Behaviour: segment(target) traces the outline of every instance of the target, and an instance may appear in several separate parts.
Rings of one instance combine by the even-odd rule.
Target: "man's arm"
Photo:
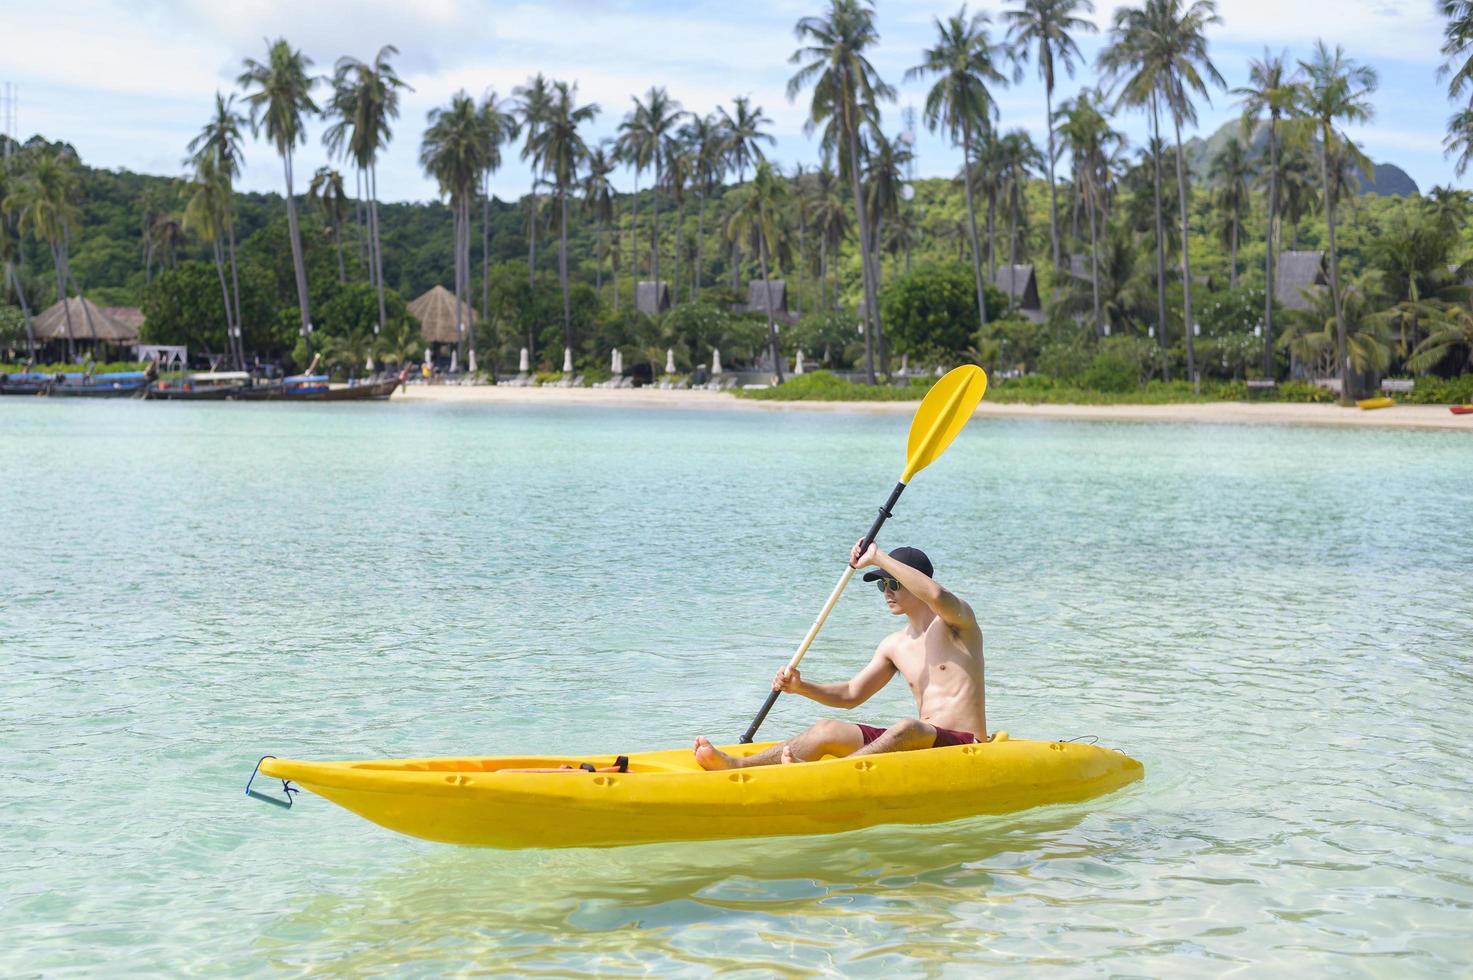
[[[897,670],[883,644],[877,651],[869,664],[847,682],[818,684],[803,680],[798,670],[783,668],[774,679],[773,689],[804,696],[830,707],[849,709],[862,704],[884,687]]]
[[[922,600],[953,630],[959,631],[979,629],[974,612],[968,604],[941,586],[923,572],[895,560],[872,543],[863,556],[853,555],[857,568],[873,565],[897,580],[903,587]]]

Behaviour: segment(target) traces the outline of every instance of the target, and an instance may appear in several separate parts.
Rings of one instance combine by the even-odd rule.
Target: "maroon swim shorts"
[[[932,748],[971,744],[978,742],[977,736],[970,732],[949,730],[937,727],[935,739]],[[868,745],[885,733],[887,729],[863,724],[856,724],[861,732],[864,745]]]

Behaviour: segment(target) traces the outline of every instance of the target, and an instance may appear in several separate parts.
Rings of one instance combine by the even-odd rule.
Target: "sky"
[[[796,21],[821,11],[820,0],[744,0],[740,3],[660,0],[413,0],[239,0],[229,3],[176,0],[51,0],[11,4],[0,15],[0,81],[16,85],[19,139],[38,134],[71,142],[88,165],[181,176],[186,145],[209,117],[216,91],[233,92],[243,57],[265,58],[266,38],[285,37],[314,61],[313,72],[325,76],[345,53],[367,60],[385,43],[400,49],[395,65],[414,90],[405,94],[393,141],[380,162],[379,191],[385,201],[425,201],[439,193],[418,165],[418,146],[428,112],[462,89],[479,98],[490,89],[504,97],[535,72],[578,83],[580,97],[602,107],[587,138],[613,137],[634,96],[660,84],[686,110],[705,114],[746,94],[773,119],[771,158],[786,167],[817,162],[817,141],[805,135],[806,93],[791,103],[786,96]],[[1345,46],[1348,56],[1373,67],[1379,75],[1375,121],[1350,131],[1374,161],[1398,163],[1425,190],[1440,183],[1468,187],[1441,149],[1452,108],[1437,78],[1442,21],[1428,0],[1219,0],[1220,23],[1209,30],[1210,54],[1230,89],[1245,84],[1249,59],[1271,50],[1306,59],[1316,39]],[[898,100],[885,108],[885,128],[894,136],[904,128],[903,109],[922,107],[928,83],[902,81],[935,37],[935,19],[957,12],[953,2],[877,0],[879,43],[871,58],[883,78],[898,87]],[[1045,92],[1031,61],[1021,82],[997,92],[1002,128],[1028,128],[1041,148],[1046,140]],[[1074,78],[1060,74],[1055,103],[1098,81],[1093,65],[1118,2],[1100,0],[1092,17],[1101,31],[1078,39],[1085,58]],[[917,125],[915,177],[952,176],[960,165],[960,150]],[[241,189],[279,192],[284,186],[281,163],[266,141],[248,142]],[[1204,136],[1238,115],[1237,96],[1214,90],[1211,103],[1199,106],[1199,133]],[[515,154],[493,179],[493,195],[511,200],[529,190],[531,173]],[[295,163],[299,192],[317,167],[329,162],[315,121]],[[1144,118],[1126,114],[1115,121],[1136,146],[1147,136]],[[996,40],[1004,33],[999,13],[1012,4],[991,0],[970,5],[991,15]],[[617,186],[629,190],[634,176],[626,172]],[[314,90],[320,104],[326,100],[326,83]]]

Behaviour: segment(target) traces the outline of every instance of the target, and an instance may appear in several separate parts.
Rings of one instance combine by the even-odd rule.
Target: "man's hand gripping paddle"
[[[953,369],[933,386],[917,409],[909,431],[906,466],[859,548],[861,556],[869,548],[909,481],[919,472],[940,457],[969,419],[985,394],[987,383],[986,373],[974,364]],[[798,666],[856,570],[852,564],[847,566],[825,604],[788,664],[790,670]],[[742,743],[750,743],[781,693],[774,689],[741,739]]]

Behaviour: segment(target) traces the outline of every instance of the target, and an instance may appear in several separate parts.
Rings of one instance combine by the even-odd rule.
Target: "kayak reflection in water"
[[[812,761],[828,755],[836,757],[922,749],[986,741],[983,636],[971,606],[934,582],[932,562],[919,548],[901,547],[887,554],[872,544],[861,556],[859,541],[851,552],[854,568],[874,567],[863,580],[878,583],[890,613],[907,617],[907,625],[882,640],[869,664],[846,683],[819,684],[804,680],[797,669],[782,668],[773,680],[773,690],[802,695],[827,706],[848,709],[865,703],[898,672],[906,679],[916,700],[918,717],[902,719],[885,728],[833,720],[820,721],[801,734],[748,757],[737,758],[717,750],[704,735],[695,740],[694,753],[701,767],[710,770]]]

